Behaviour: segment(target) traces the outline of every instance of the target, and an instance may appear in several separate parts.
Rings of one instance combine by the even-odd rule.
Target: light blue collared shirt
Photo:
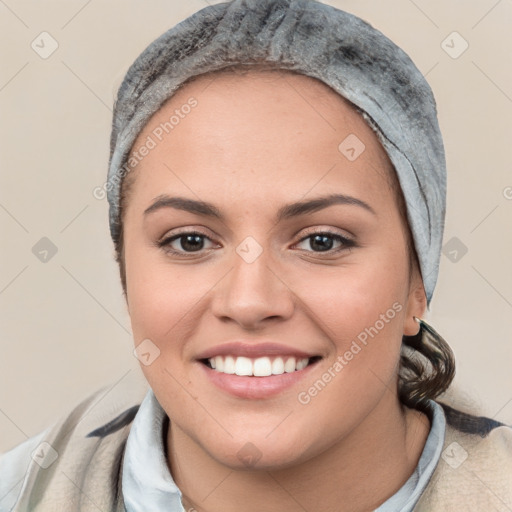
[[[173,479],[168,468],[164,446],[164,422],[167,417],[151,388],[147,393],[135,417],[127,440],[123,464],[122,485],[123,496],[127,512],[149,512],[165,510],[171,512],[186,512],[181,502],[182,494]],[[428,403],[431,427],[427,440],[415,471],[400,489],[374,512],[411,512],[425,489],[440,459],[445,437],[446,421],[443,408],[432,400]]]

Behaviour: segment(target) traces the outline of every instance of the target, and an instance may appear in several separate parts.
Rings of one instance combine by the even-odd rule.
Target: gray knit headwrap
[[[278,63],[280,68],[293,70],[320,80],[357,106],[380,140],[396,170],[407,206],[407,215],[420,265],[428,306],[437,280],[444,226],[446,195],[446,168],[443,142],[438,123],[435,99],[427,82],[407,54],[379,31],[356,16],[313,0],[236,0],[205,7],[169,30],[150,44],[130,67],[119,89],[114,109],[107,188],[110,228],[113,240],[117,244],[121,228],[119,214],[120,184],[129,169],[127,158],[135,140],[150,118],[187,78],[238,63],[247,64],[264,61]]]

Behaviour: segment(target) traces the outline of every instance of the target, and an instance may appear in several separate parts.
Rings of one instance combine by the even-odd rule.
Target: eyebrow
[[[279,209],[276,215],[276,222],[288,219],[302,215],[315,212],[333,205],[341,204],[358,206],[368,211],[376,216],[376,212],[370,205],[363,201],[352,196],[341,194],[330,194],[332,195],[322,196],[314,199],[296,202],[285,205]],[[224,216],[216,206],[211,203],[202,201],[179,197],[172,197],[164,194],[156,197],[154,201],[144,212],[144,216],[163,208],[172,208],[189,212],[195,214],[215,218],[225,222]]]

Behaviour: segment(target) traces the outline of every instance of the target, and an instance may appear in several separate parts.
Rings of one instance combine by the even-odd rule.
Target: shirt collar
[[[122,489],[126,512],[142,512],[164,510],[171,512],[185,512],[181,501],[182,493],[175,483],[168,468],[164,446],[164,422],[167,422],[167,415],[157,400],[152,389],[149,389],[134,419],[127,439],[122,471]]]

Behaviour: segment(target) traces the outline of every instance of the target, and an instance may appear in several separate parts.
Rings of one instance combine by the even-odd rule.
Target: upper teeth
[[[299,359],[292,357],[277,357],[272,360],[268,357],[262,357],[254,359],[245,357],[225,356],[216,356],[209,359],[210,366],[217,371],[228,374],[235,374],[241,376],[262,376],[279,375],[286,372],[289,373],[305,368],[308,364],[310,358]]]

